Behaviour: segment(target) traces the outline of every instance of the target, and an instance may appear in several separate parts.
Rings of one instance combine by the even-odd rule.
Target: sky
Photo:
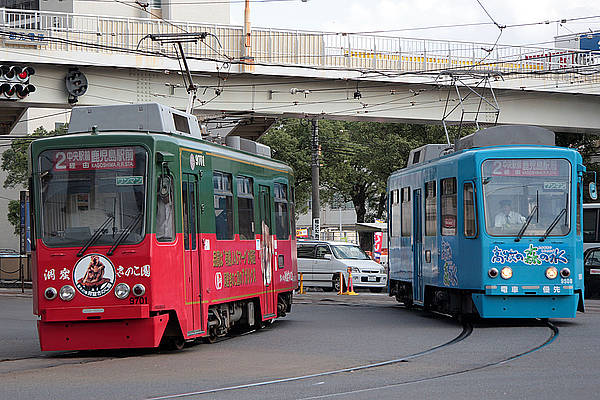
[[[557,34],[562,35],[600,29],[600,0],[478,0],[355,0],[265,0],[250,0],[251,26],[259,27],[338,32],[355,32],[405,30],[393,32],[382,32],[378,35],[443,40],[494,43],[500,34],[500,29],[493,23],[492,19],[499,25],[507,25],[543,22],[532,26],[504,28],[499,40],[500,44],[527,45],[543,43],[542,47],[553,47],[554,38]],[[231,24],[242,25],[244,18],[244,1],[231,0]],[[470,23],[489,23],[485,25],[467,27],[417,30],[406,29],[445,25],[466,24]],[[597,16],[598,17],[562,23],[542,23],[546,21]]]

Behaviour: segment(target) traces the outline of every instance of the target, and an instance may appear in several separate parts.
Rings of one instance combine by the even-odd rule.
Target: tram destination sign
[[[135,168],[135,162],[134,149],[131,147],[111,147],[107,148],[92,148],[80,149],[58,150],[54,152],[53,169],[57,171],[74,171],[85,170],[108,169]]]
[[[494,176],[522,176],[526,177],[547,176],[560,176],[559,165],[559,160],[553,159],[511,159],[509,160],[492,160],[491,175]]]

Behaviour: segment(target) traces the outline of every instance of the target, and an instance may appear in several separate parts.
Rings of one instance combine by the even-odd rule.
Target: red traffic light
[[[2,83],[4,84],[0,85],[0,92],[5,96],[10,98],[11,97],[15,94],[15,86],[9,83]]]
[[[35,74],[35,72],[34,68],[28,66],[28,67],[23,68],[18,74],[17,72],[17,76],[20,81],[23,82],[27,81],[31,75]]]

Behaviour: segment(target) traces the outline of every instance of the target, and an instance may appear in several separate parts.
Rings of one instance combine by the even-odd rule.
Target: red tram
[[[30,147],[32,231],[32,254],[34,273],[34,314],[38,315],[38,331],[42,351],[157,347],[161,344],[180,349],[186,341],[202,338],[213,340],[236,327],[248,329],[286,315],[291,309],[293,291],[297,286],[297,272],[292,172],[289,167],[265,156],[203,141],[196,117],[155,103],[133,105],[73,108],[68,135],[35,140]],[[259,151],[265,148],[252,142]]]

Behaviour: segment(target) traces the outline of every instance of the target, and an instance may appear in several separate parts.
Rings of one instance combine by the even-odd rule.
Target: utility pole
[[[312,119],[312,162],[311,166],[312,178],[312,225],[313,239],[320,240],[320,210],[319,187],[319,142],[318,123],[317,119]]]
[[[251,27],[250,18],[250,0],[245,0],[244,21],[243,33],[244,39],[243,38],[241,61],[243,62],[242,67],[244,72],[250,72],[254,71],[254,59],[252,56],[252,51],[251,47],[252,43]]]

